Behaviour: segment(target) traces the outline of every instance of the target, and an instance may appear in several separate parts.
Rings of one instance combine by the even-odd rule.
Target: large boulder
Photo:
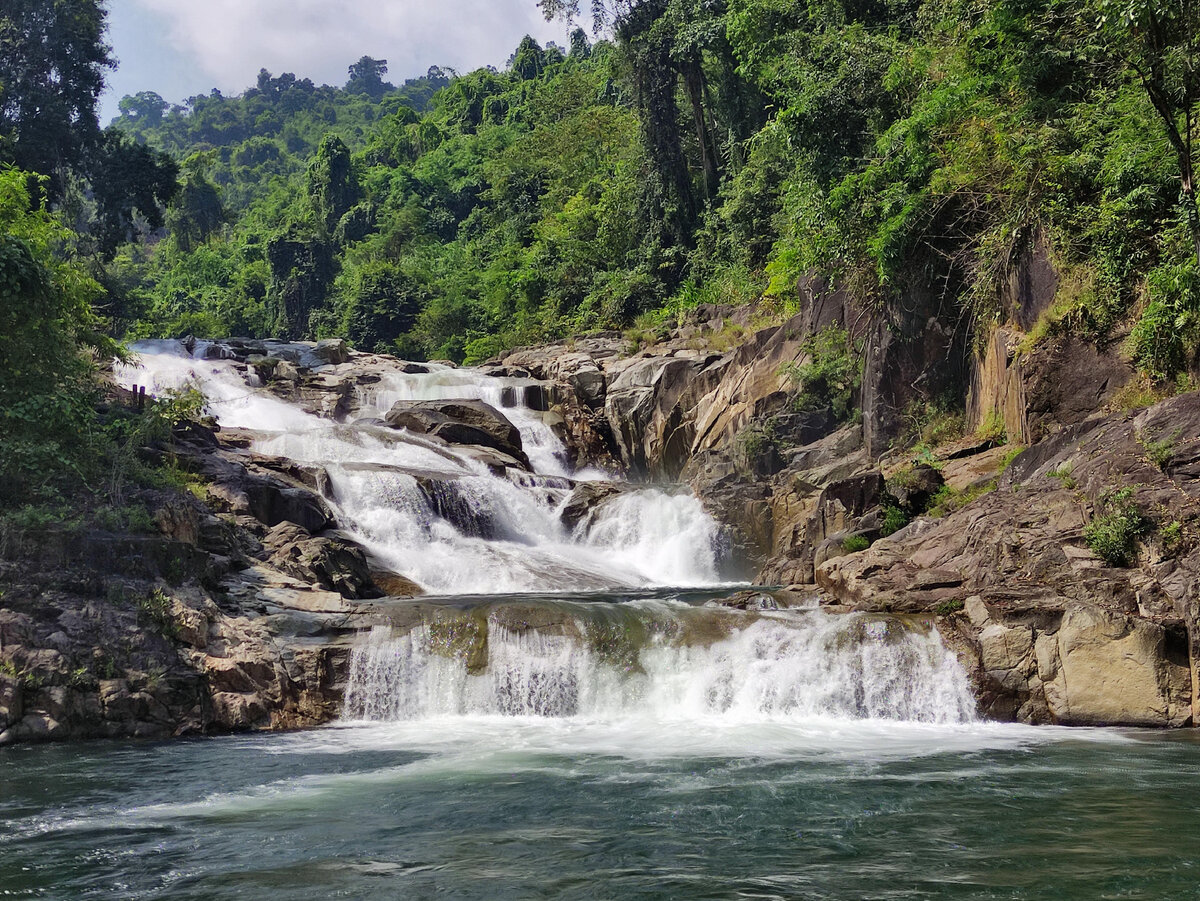
[[[479,400],[430,400],[426,401],[401,401],[396,403],[385,417],[390,426],[436,437],[451,444],[478,445],[491,448],[519,461],[524,468],[529,469],[529,463],[522,446],[520,432],[505,415],[491,405]]]
[[[269,563],[281,571],[339,593],[344,597],[356,599],[378,597],[383,593],[374,585],[365,556],[361,548],[340,539],[329,537],[315,537],[291,522],[284,522],[275,526],[263,539],[263,544],[270,553]]]
[[[1161,625],[1113,613],[1095,606],[1083,604],[1069,607],[1053,640],[1038,642],[1038,675],[1044,685],[1047,703],[1056,722],[1071,725],[1126,724],[1152,726],[1182,726],[1191,720],[1192,689],[1186,638],[1173,635]]]

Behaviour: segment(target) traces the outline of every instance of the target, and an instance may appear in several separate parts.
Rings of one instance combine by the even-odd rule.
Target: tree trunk
[[[712,199],[715,195],[718,186],[719,174],[714,148],[710,147],[709,132],[706,123],[703,101],[704,86],[703,81],[703,73],[697,60],[692,59],[685,63],[682,70],[684,84],[692,109],[695,128],[700,151],[707,198]]]

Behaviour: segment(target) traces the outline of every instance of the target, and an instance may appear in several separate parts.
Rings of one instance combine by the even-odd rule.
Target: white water
[[[322,466],[329,472],[337,521],[385,568],[410,578],[433,594],[484,594],[664,586],[695,587],[719,584],[719,528],[692,495],[651,489],[632,491],[603,505],[589,521],[571,533],[557,515],[570,494],[565,449],[537,412],[518,405],[502,409],[518,429],[535,474],[500,478],[467,454],[406,431],[333,423],[250,386],[235,363],[202,359],[207,342],[198,342],[194,358],[176,341],[152,341],[134,345],[140,366],[122,367],[118,375],[123,384],[149,386],[151,394],[192,384],[206,395],[209,410],[222,425],[255,430],[253,450]],[[360,393],[362,419],[383,416],[397,400],[482,399],[499,408],[504,388],[521,389],[528,381],[496,378],[431,364],[429,374],[392,374]],[[595,471],[574,475],[594,479]]]
[[[439,716],[507,715],[611,720],[629,717],[656,723],[709,720],[731,723],[791,722],[820,718],[885,720],[946,724],[973,721],[974,702],[963,670],[932,629],[926,631],[897,620],[786,611],[761,617],[729,611],[659,604],[637,612],[650,634],[644,645],[614,656],[603,638],[612,636],[611,624],[580,614],[574,622],[576,632],[515,630],[489,617],[487,624],[486,665],[470,673],[463,643],[471,624],[420,626],[397,638],[381,626],[353,654],[344,712],[348,719],[383,721],[416,720]],[[680,641],[680,630],[705,618],[730,634],[709,643]],[[628,635],[628,623],[618,631]]]

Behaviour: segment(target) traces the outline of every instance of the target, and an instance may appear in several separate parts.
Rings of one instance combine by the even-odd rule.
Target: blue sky
[[[422,74],[434,63],[464,71],[490,64],[502,66],[524,34],[565,44],[566,25],[545,22],[534,0],[109,0],[109,40],[120,67],[108,76],[109,87],[100,104],[103,125],[116,115],[120,97],[151,89],[172,103],[216,87],[228,94],[237,94],[254,83],[261,67],[277,75],[286,71],[319,83],[344,84],[348,66],[364,54],[389,60],[389,81]]]

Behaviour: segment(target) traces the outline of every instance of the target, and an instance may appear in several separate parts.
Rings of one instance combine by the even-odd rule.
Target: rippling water
[[[1200,892],[1200,745],[1194,733],[1038,729],[993,725],[932,726],[864,721],[761,722],[547,719],[482,716],[324,729],[308,733],[146,744],[9,748],[0,755],[0,897],[226,899],[449,898],[1192,899]]]

